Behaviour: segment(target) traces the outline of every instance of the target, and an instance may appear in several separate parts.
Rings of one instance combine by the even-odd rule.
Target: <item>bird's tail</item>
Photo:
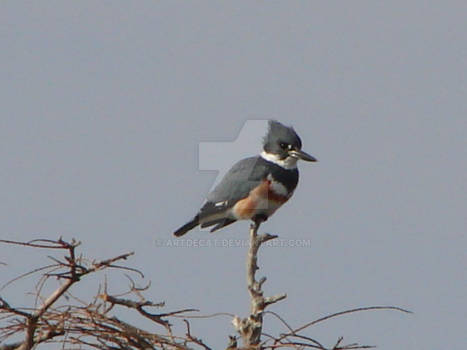
[[[174,234],[177,237],[179,237],[185,234],[190,230],[197,226],[199,223],[199,217],[197,214],[193,219],[175,231]]]

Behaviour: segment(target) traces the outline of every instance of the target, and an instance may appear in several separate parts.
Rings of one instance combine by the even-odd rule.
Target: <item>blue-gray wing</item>
[[[207,197],[207,201],[200,211],[200,217],[204,217],[224,211],[232,206],[239,200],[247,197],[251,190],[258,186],[262,180],[266,178],[268,174],[266,163],[262,158],[257,156],[244,159],[236,163],[225,175],[221,181]]]

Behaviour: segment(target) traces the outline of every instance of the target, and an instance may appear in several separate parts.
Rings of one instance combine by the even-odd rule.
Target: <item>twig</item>
[[[115,304],[125,306],[125,307],[137,310],[140,314],[149,319],[153,321],[166,327],[170,327],[170,323],[162,318],[187,312],[200,311],[196,309],[187,309],[179,310],[167,313],[157,314],[153,314],[146,311],[143,307],[161,307],[165,305],[164,301],[160,303],[155,303],[148,301],[142,301],[138,302],[131,300],[127,299],[117,298],[107,294],[101,294],[100,297],[107,302],[111,304]]]
[[[346,314],[364,311],[377,310],[393,310],[400,311],[406,313],[412,313],[411,311],[403,309],[398,307],[392,306],[371,306],[369,307],[364,307],[351,309],[331,314],[315,320],[308,323],[294,330],[287,335],[295,334],[311,326],[329,319],[340,316]]]
[[[195,337],[191,334],[190,325],[188,321],[188,320],[185,319],[183,320],[186,325],[187,331],[186,330],[186,335],[187,339],[200,346],[206,350],[213,350],[208,346],[200,339]]]

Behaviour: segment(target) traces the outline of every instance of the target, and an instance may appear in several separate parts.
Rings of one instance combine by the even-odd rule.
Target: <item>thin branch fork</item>
[[[247,257],[247,284],[250,297],[250,315],[246,318],[242,319],[235,317],[233,321],[234,326],[241,337],[246,348],[253,349],[261,349],[260,341],[263,325],[263,314],[266,307],[270,305],[286,298],[286,294],[281,294],[264,298],[262,287],[266,280],[266,276],[256,280],[256,273],[259,268],[257,264],[258,259],[257,255],[260,247],[263,243],[278,237],[277,235],[272,235],[267,233],[261,234],[257,234],[262,220],[258,219],[250,226],[250,244]]]
[[[184,309],[171,312],[167,313],[155,314],[147,312],[143,307],[162,307],[166,303],[154,303],[150,301],[143,301],[137,302],[132,300],[119,298],[106,294],[102,294],[98,296],[105,301],[113,305],[121,305],[131,309],[135,309],[137,311],[143,316],[167,328],[169,332],[171,324],[167,321],[162,318],[183,313],[190,312],[195,312],[200,310],[194,309]]]

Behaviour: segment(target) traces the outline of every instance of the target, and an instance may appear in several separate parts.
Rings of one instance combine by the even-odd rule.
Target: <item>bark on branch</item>
[[[258,234],[258,230],[262,221],[257,219],[250,227],[250,244],[247,257],[247,285],[250,296],[250,315],[246,318],[241,319],[236,316],[233,321],[234,326],[241,337],[246,348],[251,349],[261,349],[260,343],[263,325],[263,313],[267,306],[277,302],[286,298],[286,294],[280,294],[273,296],[265,297],[262,288],[267,277],[261,277],[258,281],[256,278],[256,273],[259,268],[257,262],[259,257],[257,257],[260,246],[267,241],[277,238],[278,236],[265,233],[263,234]]]

